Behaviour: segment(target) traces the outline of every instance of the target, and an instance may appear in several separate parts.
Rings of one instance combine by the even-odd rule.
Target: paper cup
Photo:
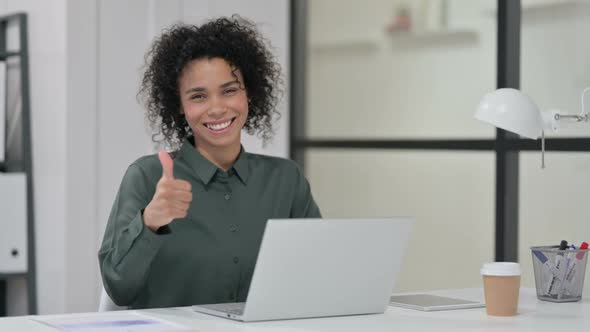
[[[488,315],[497,316],[512,316],[517,314],[521,274],[522,274],[520,264],[516,263],[500,262],[495,263],[488,263],[484,264],[480,271],[483,278],[485,295],[486,309]]]

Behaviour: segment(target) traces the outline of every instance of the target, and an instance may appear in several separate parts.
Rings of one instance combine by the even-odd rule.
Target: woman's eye
[[[200,94],[195,95],[191,96],[191,98],[189,99],[194,100],[201,100],[205,99],[205,96]]]
[[[232,89],[228,89],[223,92],[227,95],[228,94],[232,94],[238,91],[237,90],[236,88],[230,88]]]

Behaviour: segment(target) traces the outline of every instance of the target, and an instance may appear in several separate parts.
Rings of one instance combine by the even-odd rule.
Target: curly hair
[[[266,142],[273,136],[273,115],[281,116],[275,108],[282,94],[282,85],[281,68],[270,51],[271,45],[256,29],[253,23],[234,14],[231,18],[219,18],[208,22],[200,26],[180,24],[176,24],[165,30],[153,43],[145,56],[145,68],[138,96],[142,96],[147,110],[146,117],[153,131],[152,140],[157,143],[163,141],[172,147],[178,147],[185,138],[192,135],[192,131],[180,110],[181,106],[179,87],[179,80],[185,66],[194,60],[201,59],[222,58],[231,66],[241,71],[248,98],[248,114],[244,127],[249,134],[256,134]]]

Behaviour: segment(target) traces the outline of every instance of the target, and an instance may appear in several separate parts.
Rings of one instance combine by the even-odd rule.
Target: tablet
[[[453,298],[424,294],[416,294],[412,295],[405,295],[391,296],[389,305],[418,310],[427,311],[450,310],[455,309],[478,308],[485,307],[484,303]]]

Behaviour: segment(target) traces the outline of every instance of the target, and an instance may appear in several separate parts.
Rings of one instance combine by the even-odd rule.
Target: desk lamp
[[[562,113],[558,110],[552,110],[541,112],[535,103],[529,97],[518,90],[510,88],[504,88],[496,90],[485,95],[480,102],[477,108],[475,115],[476,119],[493,125],[498,128],[506,130],[527,138],[534,139],[541,137],[542,147],[542,155],[541,168],[545,168],[544,156],[545,148],[545,131],[557,132],[562,121],[585,122],[590,122],[590,115],[585,111],[584,102],[584,97],[586,92],[590,91],[590,86],[582,92],[581,103],[582,110],[580,115],[575,115]]]

